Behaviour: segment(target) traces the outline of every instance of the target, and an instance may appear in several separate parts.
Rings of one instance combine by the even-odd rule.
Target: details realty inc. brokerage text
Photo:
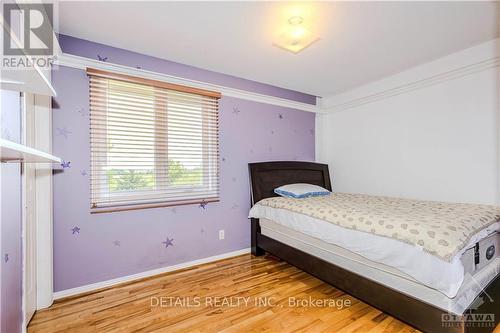
[[[284,299],[279,299],[275,297],[254,297],[232,296],[211,296],[201,297],[197,296],[189,297],[163,296],[159,297],[151,297],[150,302],[151,307],[183,307],[187,308],[206,307],[295,307],[315,307],[322,308],[326,307],[335,308],[340,310],[351,306],[352,302],[350,298],[337,298],[313,299],[312,297],[304,298],[289,297]]]

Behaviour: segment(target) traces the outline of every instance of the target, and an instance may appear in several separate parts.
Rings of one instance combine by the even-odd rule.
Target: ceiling
[[[59,2],[59,32],[73,36],[194,66],[324,97],[338,93],[500,36],[500,2],[317,2],[295,3],[279,2],[92,2]],[[304,18],[304,24],[321,39],[297,55],[272,46],[272,40],[281,32],[289,17],[298,14]]]

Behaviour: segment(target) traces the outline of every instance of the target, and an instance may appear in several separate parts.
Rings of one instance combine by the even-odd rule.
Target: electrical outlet
[[[225,238],[225,232],[222,228],[222,230],[219,230],[219,240],[224,240]]]

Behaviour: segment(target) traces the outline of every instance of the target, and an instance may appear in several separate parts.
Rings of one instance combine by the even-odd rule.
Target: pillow
[[[281,196],[291,198],[298,198],[296,199],[311,197],[329,195],[331,192],[320,186],[304,183],[297,183],[293,184],[289,184],[281,186],[273,190],[275,193]]]

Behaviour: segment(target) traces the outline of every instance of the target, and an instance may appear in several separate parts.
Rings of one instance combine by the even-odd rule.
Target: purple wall
[[[249,208],[249,189],[247,167],[248,162],[275,160],[314,160],[314,114],[280,107],[222,96],[220,106],[221,202],[207,205],[205,209],[195,205],[90,215],[89,210],[89,159],[88,80],[84,71],[63,67],[53,70],[52,82],[58,94],[53,106],[53,152],[70,163],[71,167],[56,173],[54,177],[54,262],[55,292],[84,285],[250,247],[250,226],[247,216]],[[63,51],[94,57],[98,54],[110,61],[132,66],[148,64],[148,69],[195,79],[214,82],[225,79],[234,81],[233,87],[247,85],[249,90],[256,91],[262,88],[262,84],[241,80],[210,72],[88,42],[82,42],[83,52],[79,48],[75,39],[65,37],[61,40]],[[276,95],[292,93],[278,88],[266,86]],[[225,240],[218,240],[218,229],[224,229],[226,234]],[[174,239],[173,246],[165,247],[163,243],[167,237]],[[307,94],[293,93],[295,100],[306,99]],[[74,227],[80,228],[79,232],[72,232]]]
[[[1,252],[0,273],[0,332],[14,333],[21,331],[22,282],[22,268],[21,229],[22,225],[21,214],[21,172],[19,163],[1,163],[1,186],[0,248]],[[20,109],[20,94],[17,92],[1,90],[1,137],[19,143],[21,138]]]
[[[141,69],[175,76],[224,86],[287,99],[310,104],[316,104],[316,96],[311,95],[269,85],[228,75],[170,61],[134,52],[88,41],[65,35],[59,35],[59,41],[63,52],[84,57],[132,67],[140,67]]]

